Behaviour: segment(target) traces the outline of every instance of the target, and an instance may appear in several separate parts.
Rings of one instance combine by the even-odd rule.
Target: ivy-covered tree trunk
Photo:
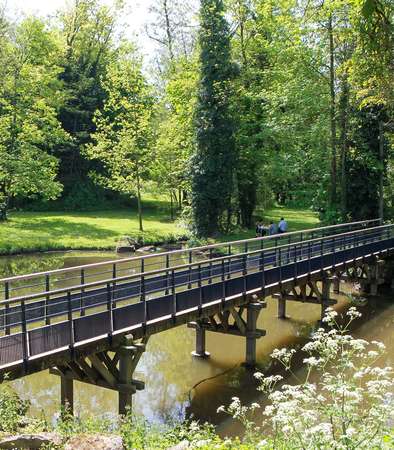
[[[384,177],[386,172],[386,159],[380,155],[385,151],[381,148],[380,141],[381,136],[379,124],[381,117],[381,113],[377,107],[371,107],[360,110],[355,110],[354,115],[357,126],[353,135],[352,150],[349,154],[347,161],[347,168],[346,172],[347,182],[347,205],[348,214],[352,220],[373,219],[379,217],[379,205],[380,183],[381,177]]]
[[[346,165],[348,150],[348,124],[349,94],[349,87],[346,75],[341,83],[342,87],[339,104],[340,110],[340,159],[341,181],[341,213],[343,222],[347,221],[347,186]]]
[[[218,231],[223,213],[230,208],[233,183],[233,170],[235,163],[235,148],[233,130],[233,122],[230,112],[230,81],[233,76],[234,70],[230,60],[230,39],[228,26],[224,16],[223,0],[202,0],[200,11],[200,77],[196,115],[196,133],[197,149],[191,160],[192,189],[191,196],[191,202],[196,233],[201,236],[209,236],[214,234]]]

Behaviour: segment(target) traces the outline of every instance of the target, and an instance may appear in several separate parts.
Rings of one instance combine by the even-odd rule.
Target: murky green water
[[[193,359],[190,354],[194,348],[194,331],[184,326],[152,336],[134,376],[146,382],[146,388],[133,397],[135,413],[143,415],[149,420],[162,422],[171,419],[179,419],[192,415],[204,421],[208,420],[219,425],[223,432],[229,431],[228,422],[216,414],[217,406],[228,403],[233,396],[238,396],[245,401],[252,401],[257,397],[255,381],[252,374],[241,366],[245,350],[245,339],[216,333],[207,333],[207,350],[212,354],[209,359]],[[293,302],[288,305],[287,312],[291,318],[287,320],[276,319],[277,305],[275,300],[267,298],[267,309],[262,310],[258,323],[259,328],[267,330],[267,335],[258,341],[258,362],[265,368],[269,363],[268,355],[277,347],[300,344],[308,337],[316,320],[320,317],[320,306]],[[116,258],[113,253],[84,252],[51,253],[0,258],[0,273],[1,277],[98,262]],[[372,300],[362,309],[363,319],[353,333],[363,338],[383,341],[387,347],[387,363],[392,365],[394,361],[394,302],[389,294]],[[13,382],[14,386],[23,398],[29,399],[32,404],[31,412],[35,415],[44,415],[48,418],[54,417],[60,407],[60,385],[59,378],[45,371]],[[95,415],[116,414],[118,402],[116,392],[75,382],[75,412],[82,416],[90,413]],[[347,305],[346,295],[333,295],[338,301],[338,308],[343,308]],[[341,289],[349,290],[350,286],[341,285]]]

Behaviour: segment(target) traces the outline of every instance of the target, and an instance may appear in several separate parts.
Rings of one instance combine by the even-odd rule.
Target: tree
[[[92,136],[93,144],[87,146],[86,154],[93,160],[101,162],[105,169],[105,173],[92,173],[93,178],[102,185],[128,195],[137,197],[138,205],[139,225],[140,231],[143,231],[142,210],[142,201],[141,197],[144,180],[148,177],[154,158],[152,151],[152,130],[151,123],[153,112],[153,97],[142,72],[141,62],[132,49],[126,47],[119,58],[109,66],[106,80],[102,83],[107,97],[101,110],[96,110],[95,117],[96,131]]]
[[[16,197],[53,199],[60,194],[62,187],[57,180],[58,161],[51,153],[53,147],[66,141],[67,135],[61,128],[57,118],[58,99],[60,95],[60,85],[56,80],[61,69],[56,65],[59,49],[53,35],[45,29],[45,24],[37,19],[29,18],[15,26],[9,26],[0,55],[2,82],[0,86],[0,217],[3,221],[7,216],[7,210],[11,200]]]
[[[72,141],[55,149],[55,154],[60,158],[60,179],[64,186],[64,197],[75,209],[86,205],[75,204],[76,193],[91,183],[88,176],[89,171],[94,170],[100,173],[101,167],[95,162],[90,161],[84,156],[83,147],[91,142],[91,135],[95,130],[94,115],[96,110],[102,108],[105,99],[106,93],[101,81],[106,75],[107,67],[111,60],[116,58],[116,48],[113,41],[117,17],[121,12],[121,6],[119,1],[113,10],[106,6],[102,6],[99,0],[73,0],[69,7],[60,12],[59,16],[61,28],[60,32],[63,42],[63,53],[60,63],[63,69],[59,77],[63,84],[64,101],[58,115],[63,127],[72,137]]]
[[[168,80],[163,100],[162,113],[158,118],[156,146],[156,163],[154,169],[155,180],[159,185],[161,190],[165,190],[170,193],[171,207],[171,217],[174,217],[174,203],[178,203],[179,209],[182,208],[185,198],[185,194],[189,189],[189,181],[187,171],[187,163],[194,149],[195,144],[194,140],[193,113],[196,101],[197,79],[197,63],[195,58],[179,58],[174,64],[171,76]]]
[[[218,231],[222,214],[230,209],[233,184],[233,170],[236,158],[234,140],[234,125],[230,113],[230,107],[231,89],[230,82],[234,75],[234,67],[231,62],[229,32],[228,26],[224,16],[224,9],[222,0],[202,0],[200,11],[200,31],[199,35],[200,51],[200,76],[196,114],[196,138],[197,146],[196,151],[191,160],[191,198],[194,224],[198,235],[210,236]]]
[[[189,0],[157,0],[150,8],[151,21],[146,27],[146,31],[149,37],[160,45],[158,63],[161,70],[165,72],[180,57],[185,58],[189,57],[192,53],[195,46],[195,33],[192,21],[192,16],[194,13],[194,2]]]
[[[268,60],[264,44],[257,21],[256,10],[250,0],[233,0],[229,3],[229,10],[231,14],[233,35],[232,44],[233,54],[239,68],[239,75],[234,81],[232,109],[237,126],[235,136],[237,158],[235,171],[236,175],[236,183],[238,197],[237,207],[239,211],[239,218],[242,226],[250,228],[252,224],[252,217],[258,201],[258,192],[260,185],[258,181],[261,177],[261,171],[266,154],[265,130],[266,126],[264,88]]]

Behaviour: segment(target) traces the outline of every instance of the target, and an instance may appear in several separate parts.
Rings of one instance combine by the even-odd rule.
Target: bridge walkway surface
[[[279,315],[284,318],[286,300],[291,300],[322,304],[322,312],[331,302],[329,298],[330,281],[337,280],[346,271],[358,272],[372,286],[379,282],[377,271],[377,258],[391,254],[394,248],[394,225],[381,225],[379,221],[372,220],[319,228],[272,236],[171,251],[70,268],[0,279],[3,298],[0,302],[0,376],[12,379],[49,368],[62,378],[62,401],[72,404],[72,380],[76,379],[119,391],[119,411],[124,412],[126,407],[131,405],[131,396],[136,390],[144,388],[142,383],[132,379],[132,375],[150,335],[186,323],[196,329],[196,355],[205,356],[205,331],[216,331],[246,337],[246,362],[252,365],[255,361],[255,340],[264,335],[264,330],[257,330],[256,321],[264,302],[260,300],[269,295],[277,294]]]

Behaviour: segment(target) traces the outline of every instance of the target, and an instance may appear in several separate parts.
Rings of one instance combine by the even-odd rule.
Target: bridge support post
[[[61,376],[61,404],[62,414],[66,416],[73,414],[74,406],[74,391],[73,380],[64,376]]]
[[[246,307],[247,314],[246,323],[246,350],[245,367],[254,367],[256,364],[256,342],[257,338],[262,336],[257,332],[257,320],[260,313],[261,309],[266,306],[261,303],[254,302],[256,303],[249,303]]]
[[[337,273],[336,275],[334,275],[332,279],[333,285],[333,293],[335,294],[339,294],[340,292],[340,277]]]
[[[321,298],[321,321],[324,317],[327,309],[330,304],[330,287],[331,281],[328,277],[324,277],[321,282],[322,283]]]
[[[378,295],[378,289],[379,269],[379,265],[375,262],[376,263],[372,263],[369,267],[369,287],[370,295],[374,296]]]
[[[196,347],[195,351],[192,352],[192,356],[202,358],[206,358],[210,356],[209,352],[206,351],[206,331],[204,327],[203,329],[203,324],[199,321],[197,322],[196,323],[195,333],[196,339]]]
[[[283,319],[287,318],[286,317],[286,300],[285,295],[282,294],[284,293],[280,293],[279,295],[278,293],[278,318]]]
[[[123,348],[120,350],[119,367],[119,380],[121,384],[119,385],[118,402],[118,409],[119,415],[126,415],[132,408],[132,392],[127,388],[132,386],[132,378],[133,372],[132,368],[133,358],[133,354],[129,351]]]

